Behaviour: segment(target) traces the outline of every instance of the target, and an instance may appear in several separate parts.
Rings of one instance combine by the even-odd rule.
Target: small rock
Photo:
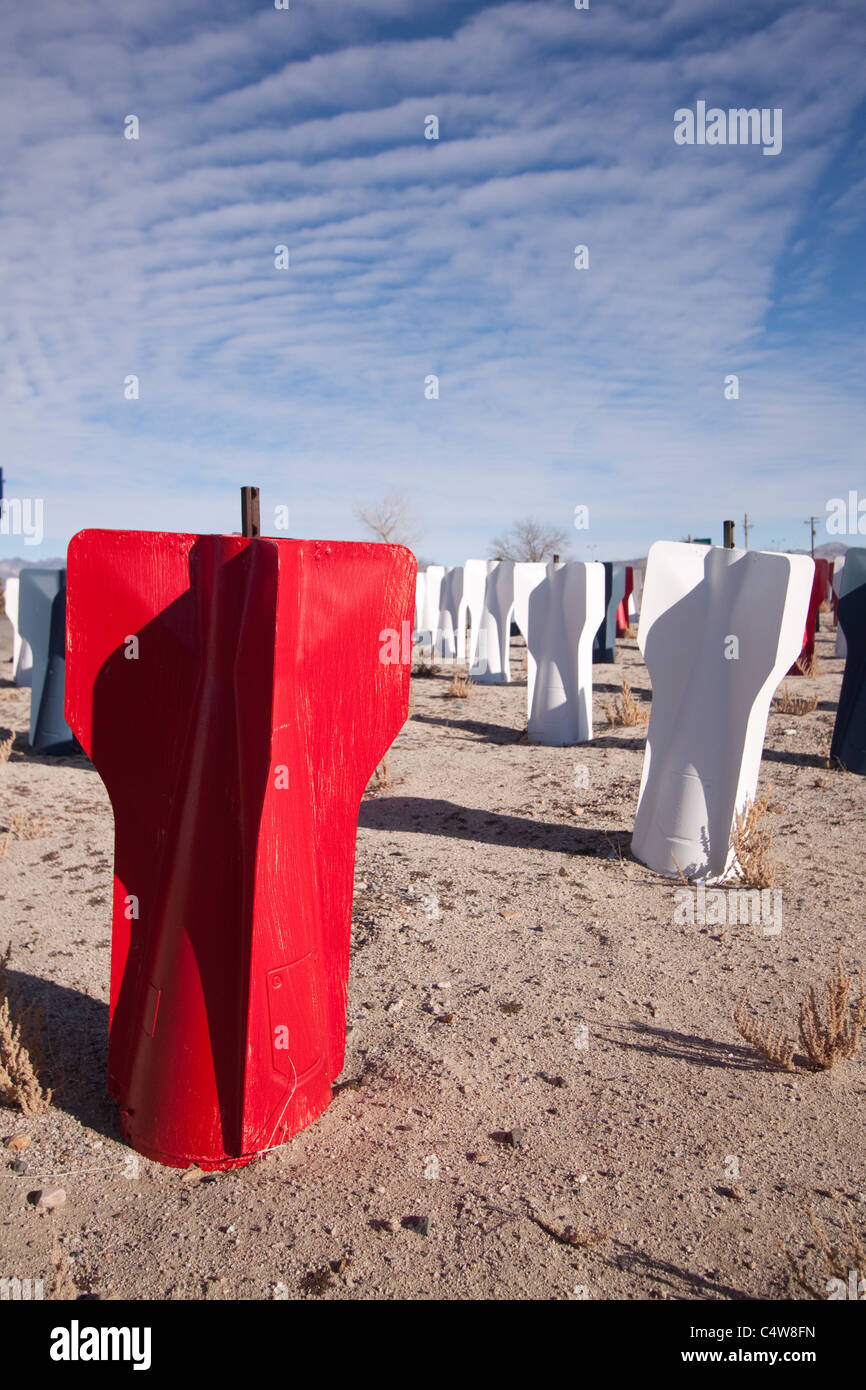
[[[61,1188],[51,1188],[41,1190],[36,1194],[35,1203],[38,1210],[45,1211],[54,1211],[65,1205],[67,1198],[65,1190]]]
[[[739,1184],[734,1184],[727,1189],[726,1195],[739,1201],[744,1201],[746,1198],[746,1193],[744,1188]]]
[[[196,1165],[192,1165],[181,1174],[181,1181],[187,1183],[198,1183],[204,1176],[204,1172]]]
[[[10,1165],[12,1171],[19,1175],[27,1172],[28,1165],[27,1162],[21,1159],[15,1159]]]
[[[521,1128],[514,1128],[509,1133],[509,1142],[513,1148],[521,1148],[525,1147],[526,1141],[525,1131]]]
[[[413,1230],[418,1234],[426,1236],[429,1234],[430,1222],[429,1216],[420,1216],[415,1215],[404,1218],[402,1223],[405,1228]]]
[[[18,1133],[5,1139],[5,1147],[16,1152],[23,1152],[31,1145],[31,1137],[24,1133]]]

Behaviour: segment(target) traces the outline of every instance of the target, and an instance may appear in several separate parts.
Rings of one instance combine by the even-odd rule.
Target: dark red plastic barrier
[[[407,716],[410,670],[384,638],[413,618],[416,565],[412,553],[398,546],[89,530],[74,536],[68,554],[66,717],[107,785],[116,821],[108,1086],[120,1105],[122,1128],[132,1146],[165,1164],[235,1168],[309,1124],[331,1101],[331,1083],[343,1067],[356,823],[363,789]]]
[[[789,670],[788,675],[791,676],[804,674],[802,667],[807,666],[814,656],[815,638],[817,627],[817,616],[822,603],[828,599],[830,591],[830,581],[832,573],[832,567],[829,561],[817,556],[814,561],[815,569],[802,650],[798,659]]]
[[[619,603],[617,611],[617,637],[623,636],[629,626],[628,606],[630,597],[634,588],[634,571],[632,566],[625,566],[625,592],[623,600]]]

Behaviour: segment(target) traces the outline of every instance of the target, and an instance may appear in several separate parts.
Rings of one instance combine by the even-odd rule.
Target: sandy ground
[[[807,985],[823,982],[841,945],[850,963],[865,956],[863,864],[866,780],[825,767],[843,663],[832,656],[832,632],[819,637],[821,675],[790,684],[820,697],[817,711],[804,717],[770,715],[760,786],[770,789],[784,929],[772,938],[749,926],[686,926],[673,923],[675,888],[629,858],[628,846],[643,757],[643,731],[606,727],[603,709],[627,675],[640,699],[650,697],[649,677],[633,641],[622,643],[618,665],[595,667],[595,740],[577,749],[536,748],[524,741],[526,686],[476,687],[468,700],[447,699],[448,674],[414,680],[414,713],[389,753],[389,782],[370,788],[360,813],[346,1068],[329,1112],[290,1144],[241,1170],[193,1181],[143,1158],[132,1178],[105,1085],[113,817],[101,782],[86,760],[30,756],[25,739],[30,694],[10,687],[9,624],[0,618],[0,724],[18,733],[10,761],[0,768],[0,827],[24,810],[33,838],[12,835],[0,860],[0,942],[12,941],[10,982],[41,1005],[53,1106],[41,1117],[0,1110],[0,1139],[30,1135],[26,1173],[12,1171],[13,1152],[0,1148],[0,1275],[46,1279],[55,1240],[80,1293],[103,1298],[436,1298],[791,1299],[806,1296],[791,1271],[793,1255],[821,1293],[827,1277],[806,1212],[810,1206],[835,1244],[852,1228],[866,1241],[865,1066],[863,1055],[827,1073],[787,1073],[760,1060],[738,1035],[730,1013],[746,987],[755,1010],[796,1032],[797,1007]],[[36,1210],[31,1194],[59,1185],[66,1203],[49,1215]]]

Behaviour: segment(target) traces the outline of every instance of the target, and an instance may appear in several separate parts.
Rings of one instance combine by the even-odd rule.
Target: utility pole
[[[748,551],[749,521],[747,512],[744,516],[744,548]]]
[[[815,546],[815,537],[816,531],[815,524],[818,518],[814,516],[810,516],[803,524],[810,525],[811,531],[811,555],[814,560]]]

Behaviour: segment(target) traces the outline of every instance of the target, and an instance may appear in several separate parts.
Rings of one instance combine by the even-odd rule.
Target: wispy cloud
[[[0,122],[6,134],[0,187],[3,459],[9,491],[45,497],[47,535],[64,540],[83,524],[234,530],[240,482],[260,482],[266,505],[288,502],[294,534],[357,535],[353,501],[399,486],[411,496],[427,531],[420,549],[452,563],[485,551],[487,537],[529,511],[566,526],[576,503],[589,503],[596,554],[632,553],[658,536],[716,532],[724,515],[753,514],[756,543],[804,543],[802,517],[862,478],[862,294],[846,274],[851,238],[863,229],[866,189],[851,151],[863,145],[866,75],[860,58],[866,22],[859,0],[814,5],[762,1],[733,16],[722,0],[643,0],[576,11],[565,1],[422,7],[396,0],[269,7],[260,3],[118,6],[82,0],[74,6],[5,7]],[[782,107],[784,151],[772,160],[753,147],[676,147],[672,113],[700,98],[713,105]],[[723,399],[726,374],[740,375],[740,400]],[[139,116],[140,140],[122,138],[127,114]],[[141,399],[124,400],[123,380],[138,375]],[[589,270],[574,269],[575,245],[590,247]],[[290,269],[274,269],[274,247],[289,246]],[[440,377],[439,400],[424,399],[424,378]],[[428,114],[440,120],[440,140],[423,139]]]

